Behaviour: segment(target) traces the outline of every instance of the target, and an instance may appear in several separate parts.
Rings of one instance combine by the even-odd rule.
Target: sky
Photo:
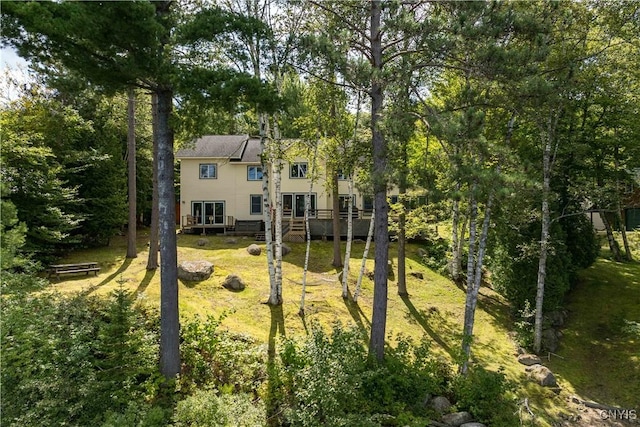
[[[14,49],[10,47],[2,47],[0,50],[0,92],[1,90],[0,98],[3,103],[17,98],[18,94],[14,86],[7,81],[7,73],[10,78],[20,84],[28,81],[27,72],[27,63],[25,60],[18,56]]]

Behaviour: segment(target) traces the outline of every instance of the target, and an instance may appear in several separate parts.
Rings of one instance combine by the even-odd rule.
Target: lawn
[[[640,363],[638,351],[638,327],[640,320],[640,263],[618,264],[602,258],[595,265],[583,273],[581,282],[569,300],[570,319],[565,330],[559,357],[552,356],[549,365],[559,378],[561,393],[542,388],[525,380],[523,367],[516,362],[516,347],[510,335],[511,325],[508,307],[503,298],[488,288],[481,289],[472,353],[473,361],[491,369],[502,368],[508,377],[520,384],[520,399],[528,398],[530,407],[537,415],[535,425],[550,426],[560,413],[574,413],[576,408],[567,406],[568,397],[575,393],[585,399],[631,408],[638,407]],[[292,337],[304,335],[314,321],[328,327],[336,321],[354,325],[367,334],[370,326],[373,282],[365,277],[363,281],[363,291],[358,304],[342,299],[338,272],[331,265],[332,244],[313,240],[307,282],[305,318],[299,316],[305,243],[288,243],[293,251],[283,259],[283,306],[273,310],[263,303],[268,299],[269,288],[264,249],[261,256],[250,256],[246,250],[252,239],[206,236],[207,244],[201,247],[196,243],[203,236],[179,234],[178,239],[178,260],[208,260],[216,266],[211,279],[197,283],[179,283],[180,311],[182,318],[227,314],[222,325],[234,332],[246,334],[266,343],[278,334]],[[453,366],[460,347],[465,296],[464,291],[448,279],[436,274],[420,263],[417,244],[409,244],[407,252],[407,272],[422,273],[423,279],[407,275],[409,297],[402,298],[397,295],[395,274],[389,281],[387,332],[390,338],[399,334],[430,341],[434,352],[447,359]],[[148,303],[160,306],[159,271],[146,271],[147,237],[142,230],[139,234],[138,258],[125,260],[126,238],[115,238],[110,247],[76,252],[65,258],[64,262],[98,261],[101,268],[99,276],[64,276],[52,286],[63,292],[82,292],[103,295],[120,286],[136,291]],[[349,278],[350,290],[354,288],[364,246],[362,241],[353,244]],[[232,292],[222,287],[221,283],[229,273],[240,275],[248,286],[243,292]],[[396,273],[395,245],[391,244],[390,255]],[[367,269],[373,271],[373,261],[368,260]]]

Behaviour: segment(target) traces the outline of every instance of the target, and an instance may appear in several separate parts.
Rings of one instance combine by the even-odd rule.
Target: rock
[[[208,240],[203,238],[201,238],[196,241],[197,245],[202,247],[208,245]]]
[[[544,314],[543,319],[543,324],[545,324],[554,327],[561,327],[564,325],[567,314],[565,310],[555,310]]]
[[[442,414],[448,412],[452,405],[451,404],[447,398],[443,396],[436,396],[430,403],[430,407],[434,409],[437,413]]]
[[[543,348],[551,352],[557,352],[559,345],[559,339],[558,332],[554,329],[550,328],[542,331],[541,341]]]
[[[182,280],[189,281],[201,281],[206,280],[210,277],[214,270],[213,264],[207,261],[185,261],[180,263],[178,267],[178,278]]]
[[[478,422],[471,422],[469,423],[465,423],[460,426],[461,427],[486,427],[486,425]]]
[[[526,368],[527,372],[529,373],[529,377],[542,386],[547,387],[556,387],[557,383],[556,379],[554,375],[549,368],[539,364],[537,365],[533,365]]]
[[[226,244],[237,244],[238,240],[235,238],[227,238],[225,241]]]
[[[281,246],[282,255],[283,257],[290,253],[291,252],[291,248],[287,245],[284,243],[282,243]],[[275,252],[276,248],[275,241],[273,244],[273,251],[275,257]]]
[[[239,276],[235,275],[228,275],[225,279],[222,285],[224,288],[235,291],[240,291],[244,290],[246,286],[244,282]]]
[[[258,256],[261,254],[261,247],[256,244],[251,244],[246,248],[247,252],[251,255]]]
[[[447,414],[442,417],[442,422],[451,426],[458,427],[464,424],[472,421],[472,416],[467,412],[457,412],[455,413]]]
[[[291,252],[291,248],[287,245],[283,243],[282,246],[282,256],[285,256]]]
[[[374,272],[367,270],[365,272],[365,276],[369,279],[373,281],[374,279]]]
[[[526,354],[520,354],[517,359],[519,363],[524,364],[522,365],[530,366],[538,364],[542,364],[542,361],[540,357],[534,354],[528,354],[524,353]]]
[[[424,275],[420,272],[410,272],[410,275],[417,278],[418,279],[422,280],[424,279]]]
[[[428,252],[424,249],[422,248],[418,248],[417,252],[420,257],[423,258],[428,256]]]

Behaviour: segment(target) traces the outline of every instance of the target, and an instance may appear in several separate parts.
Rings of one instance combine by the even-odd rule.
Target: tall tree
[[[136,204],[137,195],[136,178],[136,150],[135,123],[136,119],[135,112],[135,90],[131,87],[128,92],[128,107],[127,111],[128,121],[127,146],[128,172],[128,202],[129,206],[127,250],[126,258],[133,258],[137,257],[136,238],[137,225]]]
[[[158,194],[161,265],[161,338],[160,372],[167,377],[175,377],[180,371],[177,269],[177,255],[175,225],[173,131],[170,123],[174,91],[179,90],[185,98],[195,98],[204,102],[218,102],[222,105],[233,105],[240,95],[259,96],[262,85],[248,76],[236,73],[219,64],[206,67],[188,66],[175,60],[174,37],[178,37],[183,45],[196,38],[203,25],[207,30],[207,37],[212,38],[238,31],[254,31],[251,25],[241,25],[247,21],[214,7],[200,12],[196,17],[179,22],[175,3],[170,1],[154,2],[121,2],[101,3],[64,1],[41,3],[7,3],[2,10],[3,35],[23,55],[45,68],[58,62],[97,84],[116,90],[136,85],[157,95]]]

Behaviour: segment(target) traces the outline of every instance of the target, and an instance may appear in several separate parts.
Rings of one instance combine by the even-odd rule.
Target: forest
[[[515,384],[501,371],[474,362],[476,314],[485,287],[506,302],[517,345],[532,354],[550,354],[544,331],[550,314],[563,311],[584,270],[595,264],[603,249],[615,265],[636,267],[638,230],[627,229],[640,204],[640,3],[621,0],[551,1],[178,0],[149,2],[3,1],[1,7],[2,43],[30,62],[21,82],[5,71],[0,109],[2,321],[2,422],[8,425],[277,425],[332,426],[443,425],[426,400],[447,395],[457,408],[488,426],[553,425],[548,421],[522,415],[523,402]],[[292,156],[282,141],[296,141],[296,152],[325,166],[328,177],[348,176],[350,185],[372,195],[373,216],[365,250],[351,251],[351,240],[324,242],[323,261],[341,275],[341,298],[357,308],[369,245],[372,249],[370,325],[363,331],[340,324],[310,326],[304,338],[284,337],[275,345],[224,330],[223,317],[189,318],[180,312],[178,268],[180,237],[176,234],[179,166],[173,154],[199,136],[247,134],[260,139],[264,212],[266,261],[260,271],[270,312],[290,303],[299,305],[299,316],[305,319],[305,288],[311,241],[298,247],[305,252],[302,296],[283,293],[285,278],[279,185],[283,163]],[[388,336],[388,295],[411,296],[411,251],[420,246],[419,264],[465,292],[456,348],[448,361],[436,356],[427,341]],[[46,267],[83,251],[124,249],[113,242],[126,240],[126,260],[138,257],[141,232],[148,247],[145,270],[159,272],[159,304],[145,305],[137,294],[121,288],[105,296],[60,293],[46,276]],[[632,342],[640,333],[640,319],[629,313],[621,321]],[[390,187],[398,190],[397,202],[387,198]],[[603,223],[596,234],[594,215]]]

